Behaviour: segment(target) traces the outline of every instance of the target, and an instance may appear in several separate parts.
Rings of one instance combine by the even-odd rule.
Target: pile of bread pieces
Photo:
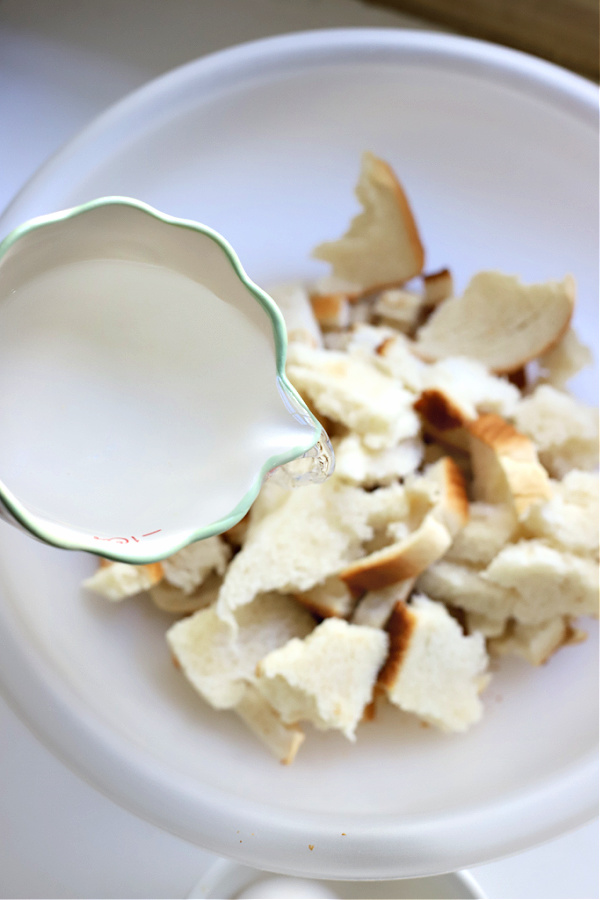
[[[482,717],[481,693],[488,683],[490,656],[513,654],[539,666],[561,647],[585,639],[575,620],[598,613],[598,414],[565,391],[568,379],[593,360],[570,326],[576,295],[573,278],[525,286],[517,277],[489,270],[475,275],[461,295],[455,295],[450,270],[424,273],[424,250],[407,197],[390,166],[366,152],[356,192],[363,209],[340,240],[318,246],[313,255],[331,264],[332,274],[316,283],[284,285],[270,291],[285,316],[288,333],[288,377],[329,433],[336,455],[336,472],[324,483],[289,491],[268,480],[247,516],[227,533],[193,544],[161,563],[141,567],[105,561],[85,585],[114,601],[148,590],[152,602],[175,617],[166,634],[172,658],[205,702],[218,709],[235,711],[282,762],[292,762],[308,727],[337,730],[353,741],[359,724],[374,717],[378,703],[389,703],[446,732],[463,732]]]

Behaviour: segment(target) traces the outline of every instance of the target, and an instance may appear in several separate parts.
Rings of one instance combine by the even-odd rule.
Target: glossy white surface
[[[31,739],[9,711],[3,708],[2,722],[7,743],[3,757],[3,774],[7,780],[7,790],[3,791],[3,806],[10,813],[10,838],[3,842],[2,879],[5,896],[99,896],[183,896],[196,879],[190,872],[204,863],[207,855],[125,813],[77,780]],[[579,832],[534,851],[480,868],[479,876],[490,897],[592,897],[596,895],[596,856],[595,827],[591,824]],[[41,131],[45,125],[40,104],[38,121]],[[74,859],[72,851],[74,843],[80,851]],[[24,113],[20,104],[15,117]],[[168,885],[178,884],[175,892]],[[49,90],[47,77],[43,86]]]

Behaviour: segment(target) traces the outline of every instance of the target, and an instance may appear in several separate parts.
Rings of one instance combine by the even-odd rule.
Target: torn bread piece
[[[580,616],[598,616],[598,566],[594,561],[557,550],[538,540],[524,540],[504,547],[485,570],[477,570],[469,566],[443,560],[435,563],[419,576],[416,587],[435,599],[467,611],[481,614],[492,620],[499,621],[514,618],[526,624],[537,624],[559,615]]]
[[[358,435],[351,433],[341,439],[335,446],[336,470],[338,477],[351,484],[368,488],[380,485],[390,484],[416,471],[423,459],[423,444],[419,438],[412,438],[402,441],[394,447],[375,450],[366,447]]]
[[[524,515],[532,504],[549,499],[551,492],[548,474],[539,461],[534,444],[527,436],[519,432],[501,417],[494,414],[485,414],[469,425],[471,460],[474,476],[473,488],[475,499],[492,503],[512,503],[518,516]]]
[[[570,327],[559,342],[546,353],[539,357],[538,362],[540,371],[538,380],[559,389],[563,389],[569,380],[581,370],[593,364],[594,359],[591,350],[580,341],[574,329]]]
[[[301,638],[309,634],[315,624],[313,617],[290,597],[277,594],[264,594],[255,598],[254,603],[236,612],[236,629],[219,617],[214,607],[201,610],[173,624],[167,632],[166,638],[174,658],[186,677],[207,703],[219,710],[237,706],[243,698],[248,684],[254,683],[256,666],[259,660],[273,650],[284,645],[293,637]]]
[[[593,470],[598,466],[598,410],[549,385],[540,385],[518,404],[513,416],[513,420],[517,429],[532,439],[538,451],[540,460],[553,477],[561,479],[572,469]]]
[[[314,257],[331,264],[334,276],[362,286],[366,290],[382,286],[402,284],[421,272],[424,264],[424,250],[406,194],[389,165],[371,153],[363,153],[361,170],[355,194],[364,209],[352,221],[346,234],[337,241],[320,244],[313,252]]]
[[[382,589],[399,582],[416,577],[432,563],[443,556],[451,545],[452,539],[448,530],[444,525],[431,516],[426,516],[422,524],[406,538],[371,553],[341,570],[339,576],[356,596],[360,596],[363,592]]]
[[[531,505],[521,523],[524,534],[529,537],[541,538],[555,547],[578,554],[598,558],[599,546],[599,480],[598,473],[571,470],[562,481],[551,481],[552,494],[549,500]]]
[[[424,390],[435,389],[445,394],[452,405],[460,411],[464,419],[476,419],[480,413],[496,413],[506,417],[513,413],[521,397],[518,388],[506,379],[490,373],[482,362],[464,357],[450,356],[422,369],[422,385]]]
[[[420,475],[415,474],[406,479],[404,486],[409,503],[411,516],[419,517],[426,512],[442,523],[453,537],[467,524],[469,515],[469,506],[464,478],[454,461],[446,455],[436,463],[430,466]]]
[[[414,587],[415,579],[410,578],[379,590],[369,591],[362,596],[352,614],[351,621],[354,624],[384,629],[397,603],[407,601]]]
[[[386,326],[372,324],[365,322],[354,323],[351,328],[339,335],[340,343],[338,349],[370,359],[384,340],[396,336],[397,331]]]
[[[518,523],[514,508],[509,504],[492,504],[475,501],[469,504],[469,519],[463,529],[458,532],[444,560],[482,568],[486,567],[517,532]]]
[[[310,297],[325,297],[339,295],[346,296],[353,305],[362,301],[365,293],[363,288],[359,284],[340,277],[333,274],[327,274],[319,277],[311,281],[308,288]]]
[[[423,310],[423,299],[418,293],[401,289],[389,289],[381,292],[374,302],[372,308],[372,315],[376,321],[394,328],[408,334],[413,332],[420,322]]]
[[[188,545],[163,561],[162,566],[165,580],[170,584],[181,589],[185,593],[190,594],[203,583],[212,571],[222,576],[232,555],[231,546],[219,536],[215,535]]]
[[[192,592],[187,592],[163,579],[149,589],[150,598],[158,608],[169,613],[186,615],[212,605],[216,602],[222,581],[222,577],[213,572],[199,585]]]
[[[346,328],[350,325],[350,302],[347,295],[340,293],[324,295],[311,294],[310,300],[314,315],[322,330],[338,330]]]
[[[534,625],[560,615],[579,616],[598,616],[599,591],[598,567],[595,561],[557,550],[540,540],[524,540],[507,545],[481,574],[482,579],[509,591],[516,597],[511,615],[520,622]]]
[[[366,591],[382,589],[398,582],[416,577],[432,563],[441,558],[450,547],[454,536],[468,519],[468,502],[463,478],[452,460],[445,458],[434,465],[422,476],[415,476],[405,487],[410,505],[409,515],[416,524],[415,530],[386,547],[377,550],[341,569],[338,574],[356,596]],[[406,529],[405,523],[401,521],[402,531]]]
[[[482,634],[464,635],[459,625],[443,605],[423,595],[414,596],[410,604],[397,603],[388,624],[390,643],[389,655],[378,679],[378,686],[385,691],[389,700],[395,705],[446,732],[461,732],[482,718],[483,708],[479,695],[488,682],[487,669],[488,659]]]
[[[526,624],[511,620],[505,632],[501,635],[492,637],[488,642],[488,652],[495,656],[512,655],[521,657],[534,666],[538,666],[547,662],[549,658],[563,646],[584,641],[587,636],[584,632],[574,627],[569,616],[556,616],[555,618],[536,624]]]
[[[93,575],[83,581],[82,586],[102,596],[111,601],[120,601],[148,590],[163,579],[163,567],[161,563],[152,563],[144,565],[135,565],[119,562],[112,562],[101,560],[99,567]]]
[[[476,420],[480,414],[493,413],[508,415],[514,412],[521,395],[518,389],[507,380],[490,374],[482,364],[477,361],[458,357],[449,357],[425,368],[422,373],[421,381],[423,389],[414,406],[422,421],[425,432],[434,439],[454,448],[468,452],[470,443],[467,427],[469,422]]]
[[[427,274],[423,274],[424,296],[424,304],[430,307],[439,305],[444,300],[452,296],[454,292],[454,287],[452,274],[448,268],[443,269]]]
[[[315,347],[322,346],[323,340],[320,328],[312,307],[307,289],[297,282],[291,282],[271,286],[268,292],[279,308],[284,318],[289,343],[299,342]]]
[[[253,685],[248,684],[242,698],[233,709],[251,730],[283,765],[291,764],[305,738],[304,732],[297,725],[285,725],[276,711]]]
[[[510,619],[497,619],[481,613],[471,611],[461,610],[464,617],[464,625],[467,634],[472,634],[479,631],[486,639],[504,636],[507,630],[508,623],[514,621]],[[452,608],[458,609],[457,606]]]
[[[324,484],[304,486],[301,490],[286,491],[278,489],[283,499],[256,518],[252,516],[244,545],[228,566],[218,600],[219,616],[230,619],[233,610],[251,602],[256,595],[262,592],[276,590],[285,593],[300,593],[311,589],[361,554],[362,543],[372,537],[373,529],[368,523],[367,495],[361,490],[342,483],[333,475]]]
[[[416,350],[423,358],[431,361],[450,356],[464,356],[480,361],[494,373],[506,373],[514,371],[552,348],[568,329],[575,302],[575,287],[573,279],[568,275],[562,282],[552,281],[540,284],[523,285],[518,278],[493,271],[480,272],[472,278],[462,297],[452,297],[442,302],[417,334]]]
[[[423,388],[423,376],[428,366],[413,353],[414,342],[401,333],[397,333],[384,338],[375,348],[375,362],[382,371],[399,381],[405,389],[419,395]]]
[[[392,523],[403,522],[410,514],[410,507],[404,485],[396,481],[388,486],[383,486],[371,491],[363,491],[361,495],[363,507],[365,511],[367,523],[372,530],[371,537],[362,543],[367,543],[379,532],[386,531]]]
[[[294,598],[312,613],[321,618],[335,617],[346,618],[350,616],[355,604],[355,599],[348,587],[336,576],[331,576],[321,583],[315,586],[308,591],[294,594]]]
[[[318,351],[303,345],[296,345],[289,348],[287,372],[290,379],[299,392],[307,397],[319,413],[329,417],[362,436],[365,444],[373,449],[380,449],[394,446],[404,439],[415,437],[419,431],[419,420],[412,407],[412,396],[393,379],[377,369],[370,361],[347,353],[324,350]]]
[[[466,427],[469,421],[463,410],[455,405],[446,393],[436,388],[423,391],[415,402],[413,407],[420,417],[426,434],[431,438],[439,442],[464,452],[468,452],[470,445],[469,435]]]
[[[388,635],[381,630],[350,624],[343,619],[327,618],[303,640],[295,639],[264,657],[257,666],[257,687],[286,723],[309,721],[320,730],[339,729],[349,740],[355,740],[355,730],[363,715],[365,708],[371,701],[377,675],[386,657],[388,648]]]
[[[516,592],[482,577],[482,572],[469,566],[442,559],[432,565],[417,578],[416,589],[435,600],[466,611],[468,614],[475,613],[495,622],[504,622],[511,617],[518,599]]]

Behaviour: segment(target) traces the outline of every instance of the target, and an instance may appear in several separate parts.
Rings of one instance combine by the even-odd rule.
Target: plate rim
[[[522,87],[526,84],[534,93],[556,104],[557,100],[597,130],[600,118],[596,85],[583,77],[548,61],[514,49],[483,40],[450,34],[394,28],[356,28],[321,29],[271,36],[242,43],[213,52],[177,67],[143,84],[112,104],[72,136],[39,167],[0,213],[0,238],[31,216],[19,214],[19,209],[38,193],[40,185],[52,178],[54,172],[71,165],[86,152],[87,145],[97,140],[106,132],[119,126],[131,131],[150,106],[169,96],[179,85],[201,78],[231,78],[235,67],[272,63],[279,59],[289,61],[292,55],[312,51],[315,55],[324,49],[332,51],[399,50],[416,61],[428,57],[455,62],[462,68],[466,65],[481,73],[493,73],[506,83]],[[5,222],[15,218],[15,223],[6,229]]]
[[[283,874],[318,877],[393,878],[437,874],[482,863],[521,850],[582,825],[596,814],[597,757],[591,753],[550,784],[491,807],[497,813],[492,824],[482,822],[478,809],[449,814],[434,822],[409,820],[409,826],[386,831],[388,817],[375,817],[359,835],[347,835],[342,847],[335,826],[344,816],[313,814],[302,827],[283,822],[262,806],[261,841],[239,844],[230,811],[223,813],[223,791],[205,790],[204,822],[199,824],[195,793],[186,794],[186,778],[164,784],[149,761],[92,713],[46,658],[19,640],[23,628],[0,608],[0,630],[6,625],[7,649],[0,657],[1,686],[12,707],[49,749],[88,783],[140,817],[219,854],[253,865],[276,870]],[[312,55],[386,49],[411,55],[415,60],[451,60],[464,70],[465,61],[477,71],[499,74],[512,85],[528,85],[542,97],[568,105],[571,111],[594,127],[597,116],[597,87],[579,76],[521,52],[469,38],[396,29],[357,29],[327,29],[275,36],[227,48],[181,66],[137,89],[99,115],[42,165],[3,212],[0,227],[38,194],[41,186],[86,153],[86,149],[120,128],[134,129],[150,110],[190,83],[215,77],[226,71],[229,77],[259,60],[272,62]],[[254,808],[234,813],[240,831],[257,827]],[[321,853],[308,853],[307,833]],[[469,829],[470,846],[465,847],[464,827]],[[498,827],[503,816],[510,827]]]

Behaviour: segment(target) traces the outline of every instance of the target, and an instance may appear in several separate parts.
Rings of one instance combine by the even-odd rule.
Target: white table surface
[[[350,0],[85,0],[0,0],[0,212],[39,165],[94,116],[126,93],[175,66],[222,47],[272,34],[323,27],[358,26],[426,27],[420,20]],[[214,856],[131,815],[77,777],[45,749],[0,697],[0,898],[136,898],[185,897]],[[472,872],[489,898],[561,898],[579,900],[598,897],[598,821],[551,842],[513,857],[474,868]]]

